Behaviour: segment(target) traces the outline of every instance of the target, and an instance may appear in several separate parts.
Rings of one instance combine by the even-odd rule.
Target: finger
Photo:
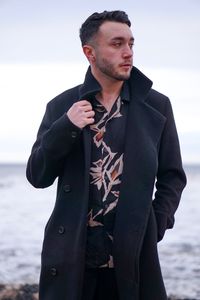
[[[82,105],[80,106],[85,106],[89,104],[90,105],[91,105],[89,101],[87,100],[81,100],[75,103]]]
[[[88,125],[95,123],[94,122],[94,118],[87,118],[85,121],[87,126]]]
[[[90,103],[87,105],[82,106],[82,107],[86,113],[87,112],[88,112],[93,110],[92,105]]]
[[[86,112],[85,111],[85,116],[88,118],[94,117],[95,113],[93,110],[91,110]]]
[[[79,102],[82,107],[83,107],[85,111],[89,111],[93,109],[91,103],[87,100],[83,100]]]

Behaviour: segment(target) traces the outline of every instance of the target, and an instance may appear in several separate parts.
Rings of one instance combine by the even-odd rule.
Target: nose
[[[133,51],[132,46],[131,48],[129,44],[125,46],[123,50],[123,57],[125,58],[129,57],[127,58],[131,58],[133,55]]]

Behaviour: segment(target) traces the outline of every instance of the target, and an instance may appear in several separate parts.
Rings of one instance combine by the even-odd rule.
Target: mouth
[[[132,64],[121,64],[120,67],[126,69],[131,69],[132,68]]]
[[[120,64],[120,67],[131,68],[132,68],[132,63],[128,62],[126,63]]]

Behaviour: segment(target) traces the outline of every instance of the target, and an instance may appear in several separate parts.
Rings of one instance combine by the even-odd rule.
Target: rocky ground
[[[6,285],[0,284],[0,300],[38,300],[38,285],[35,284],[31,285],[27,284],[23,285]],[[171,296],[173,297],[169,297],[168,300],[198,300],[196,299],[188,298],[182,299]]]
[[[0,300],[38,300],[38,285],[27,285],[29,284],[21,285],[4,285],[0,284]]]

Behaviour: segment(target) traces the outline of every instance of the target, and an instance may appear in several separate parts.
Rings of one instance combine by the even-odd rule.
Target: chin
[[[122,81],[127,80],[130,78],[130,74],[132,73],[128,73],[126,74],[119,74],[117,79],[120,80],[124,80]]]
[[[128,79],[129,78],[131,74],[131,70],[128,71],[120,74],[119,73],[119,77],[121,77],[125,79]]]

